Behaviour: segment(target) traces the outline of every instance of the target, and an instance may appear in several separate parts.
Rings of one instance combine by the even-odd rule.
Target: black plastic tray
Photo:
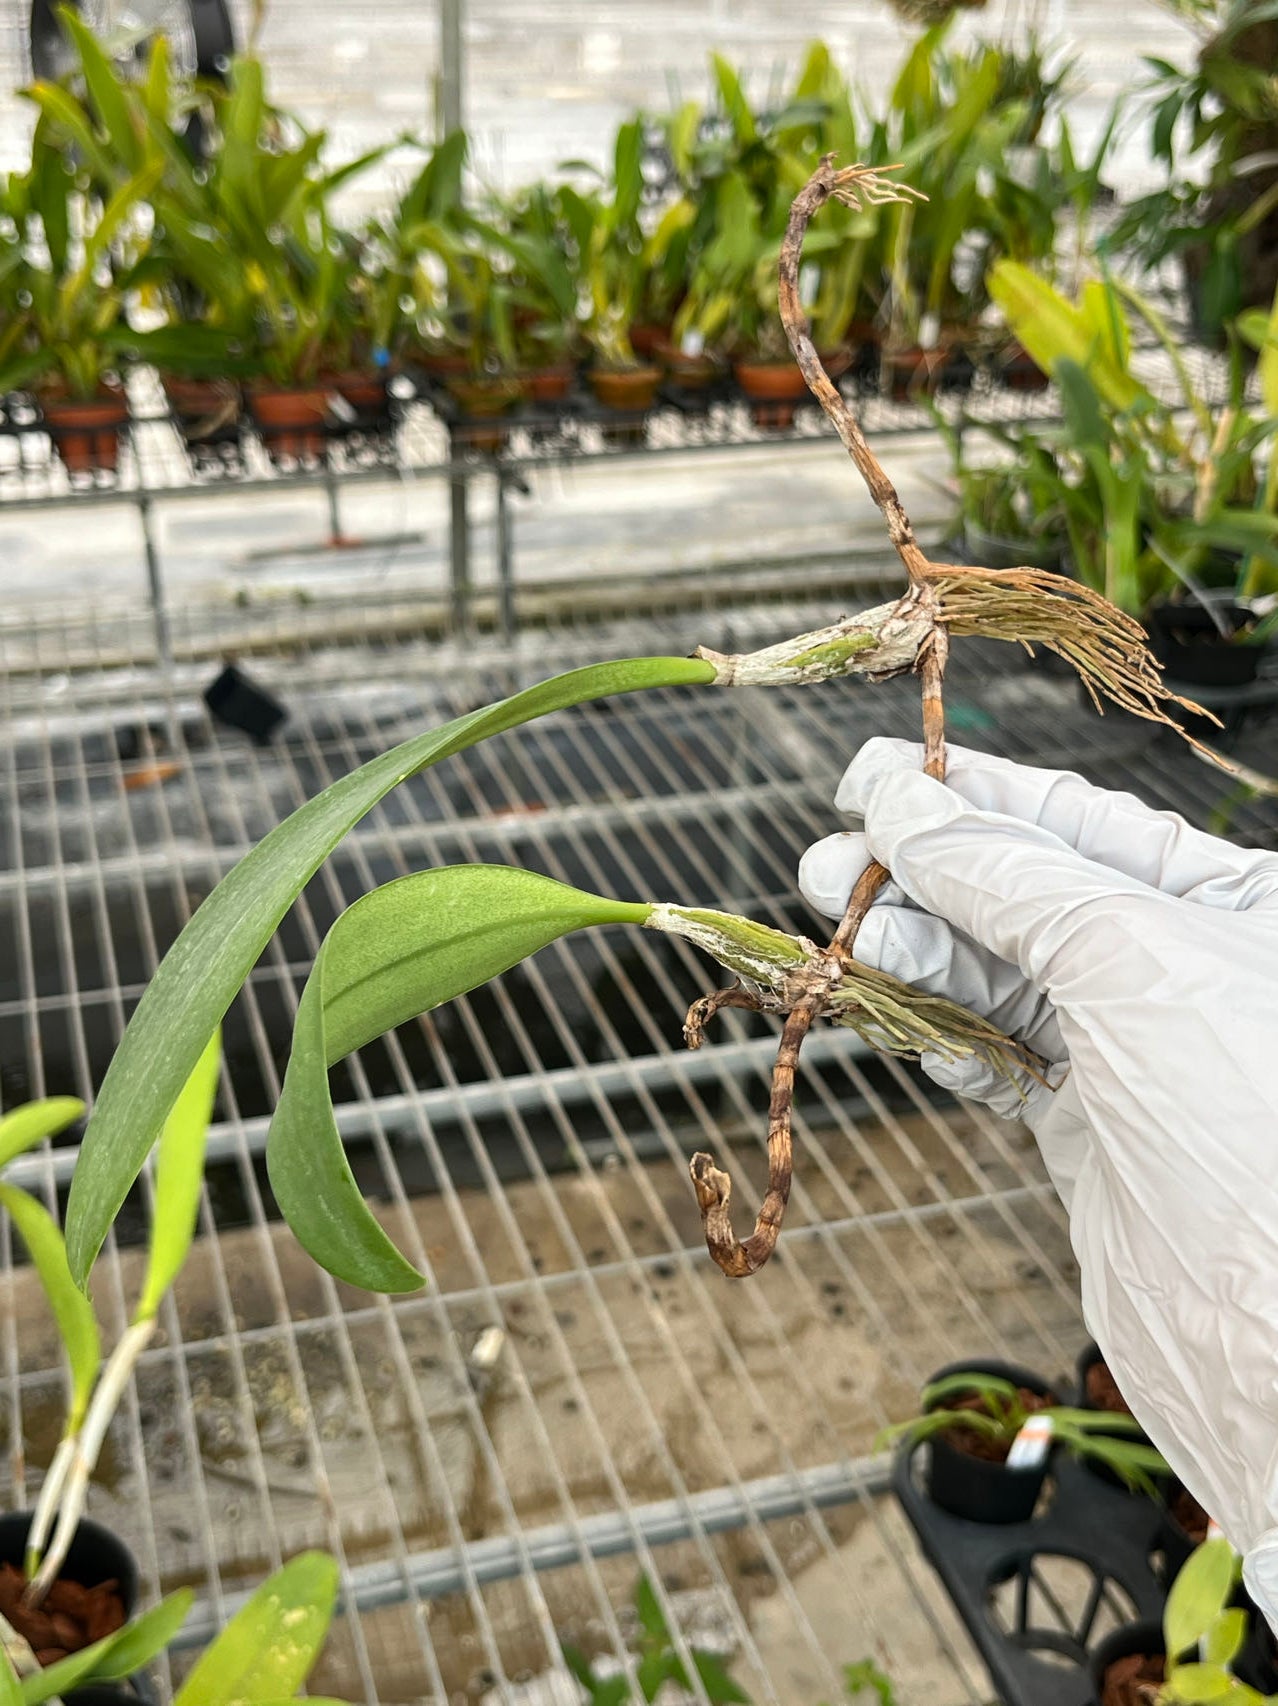
[[[952,1516],[930,1501],[922,1485],[921,1458],[926,1442],[904,1445],[893,1466],[893,1487],[906,1516],[979,1651],[1003,1706],[1095,1706],[1087,1655],[1118,1623],[1132,1618],[1160,1621],[1166,1593],[1155,1565],[1163,1515],[1155,1501],[1108,1484],[1092,1470],[1057,1450],[1036,1516],[1028,1522],[993,1526]],[[1035,1570],[1035,1561],[1064,1556],[1091,1572],[1092,1581],[1063,1606]],[[993,1613],[993,1590],[1005,1586],[1010,1627],[1003,1629]],[[1108,1617],[1102,1616],[1108,1590],[1111,1596]]]

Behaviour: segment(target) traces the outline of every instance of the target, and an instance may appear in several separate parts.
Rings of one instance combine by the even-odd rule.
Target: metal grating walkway
[[[932,1368],[960,1354],[999,1351],[1059,1372],[1080,1342],[1075,1276],[1063,1222],[1027,1134],[943,1098],[908,1068],[856,1054],[842,1035],[812,1038],[797,1098],[795,1188],[780,1253],[761,1277],[733,1286],[704,1257],[685,1159],[698,1146],[729,1156],[742,1220],[758,1203],[773,1029],[729,1012],[705,1051],[681,1052],[684,1007],[717,977],[681,942],[612,930],[568,940],[489,988],[401,1031],[334,1073],[335,1100],[357,1174],[432,1286],[415,1299],[374,1300],[318,1274],[274,1217],[260,1154],[298,994],[319,938],[340,909],[375,884],[432,861],[507,860],[607,893],[728,906],[789,927],[815,928],[792,883],[799,853],[835,823],[828,803],[845,758],[868,734],[915,727],[912,685],[761,693],[664,693],[589,706],[504,736],[415,779],[365,821],[295,907],[232,1013],[199,1241],[110,1438],[92,1508],[134,1542],[150,1586],[197,1585],[197,1638],[279,1559],[309,1544],[338,1552],[347,1600],[314,1689],[370,1702],[577,1698],[559,1642],[633,1667],[635,1583],[647,1576],[680,1643],[721,1652],[754,1701],[838,1701],[841,1663],[872,1655],[899,1680],[903,1702],[979,1703],[987,1684],[881,1488],[870,1442]],[[508,647],[428,643],[405,612],[354,611],[339,647],[303,614],[247,667],[289,704],[292,719],[270,749],[210,725],[198,693],[216,666],[192,661],[163,683],[136,624],[64,618],[17,634],[0,686],[0,1088],[4,1105],[49,1092],[90,1093],[158,956],[219,874],[282,814],[377,750],[555,669],[605,655],[759,645],[862,600],[654,613],[613,626],[548,626]],[[1278,844],[1278,806],[1250,804],[1174,743],[1082,710],[1073,684],[1023,667],[1011,650],[961,647],[949,697],[954,739],[1086,772],[1258,843]],[[4,1228],[0,1377],[3,1498],[27,1504],[57,1436],[62,1391],[55,1344],[26,1268],[12,1266]],[[97,1295],[109,1335],[120,1329],[139,1274],[144,1184],[101,1265]],[[74,1156],[59,1150],[23,1164],[53,1202]],[[1278,769],[1273,723],[1248,734],[1250,761]],[[216,649],[219,615],[186,611],[182,620]]]

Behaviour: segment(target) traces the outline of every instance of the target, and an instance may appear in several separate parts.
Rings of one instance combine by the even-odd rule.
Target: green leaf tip
[[[571,930],[606,924],[645,924],[654,908],[644,903],[624,903],[588,894],[530,871],[503,866],[450,866],[401,878],[358,900],[337,920],[322,945],[299,1005],[290,1060],[267,1142],[267,1169],[278,1206],[298,1240],[321,1266],[348,1283],[379,1292],[406,1292],[422,1286],[425,1277],[402,1255],[366,1203],[346,1155],[332,1107],[327,1070],[340,1059],[390,1030],[492,979]]]
[[[658,657],[621,660],[570,671],[408,740],[332,784],[270,832],[215,887],[169,949],[133,1015],[103,1081],[84,1138],[68,1202],[66,1232],[68,1260],[77,1284],[83,1287],[110,1226],[213,1033],[290,906],[346,834],[395,787],[422,770],[481,741],[543,715],[603,697],[654,688],[711,684],[716,678],[716,665],[703,659]]]

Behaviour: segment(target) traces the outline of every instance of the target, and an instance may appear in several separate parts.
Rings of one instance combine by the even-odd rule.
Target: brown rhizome
[[[1180,730],[1171,709],[1201,710],[1166,688],[1141,626],[1094,591],[1067,577],[1027,567],[999,570],[934,562],[921,550],[898,494],[817,354],[798,292],[803,239],[812,216],[831,198],[858,209],[916,197],[919,193],[861,165],[837,169],[827,155],[792,204],[779,261],[780,314],[797,364],[870,491],[907,576],[907,590],[898,601],[760,652],[737,658],[699,649],[716,667],[722,684],[817,680],[843,673],[861,673],[871,682],[910,672],[920,676],[925,772],[943,782],[946,772],[943,684],[951,637],[977,636],[1045,646],[1072,663],[1097,709],[1103,696],[1125,712]],[[839,1005],[873,1006],[876,982],[916,1012],[929,999],[855,961],[855,934],[890,873],[874,862],[857,882],[835,936],[787,979],[783,997],[740,983],[701,997],[689,1011],[684,1032],[690,1048],[700,1046],[707,1022],[722,1006],[786,1013],[772,1078],[767,1139],[769,1184],[751,1235],[739,1241],[730,1220],[731,1178],[703,1151],[691,1157],[690,1169],[709,1253],[726,1276],[744,1278],[766,1264],[776,1246],[791,1186],[794,1077],[804,1039],[819,1015],[839,1021]],[[985,1036],[965,1036],[1009,1076],[1044,1080],[1037,1056],[989,1026]],[[874,1027],[842,1017],[874,1041]],[[940,1018],[943,1027],[953,1022],[953,1008]]]

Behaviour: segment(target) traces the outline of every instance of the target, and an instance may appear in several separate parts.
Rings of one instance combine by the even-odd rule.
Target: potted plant
[[[1139,1428],[1096,1413],[1060,1406],[1044,1380],[1027,1371],[992,1362],[945,1369],[922,1390],[920,1415],[883,1431],[878,1446],[904,1440],[910,1447],[928,1441],[927,1488],[929,1497],[949,1513],[975,1521],[1001,1523],[1026,1521],[1032,1513],[1048,1469],[1048,1452],[1026,1466],[1008,1466],[1009,1453],[1031,1416],[1041,1416],[1050,1427],[1050,1441],[1080,1457],[1098,1459],[1131,1485],[1150,1486],[1150,1476],[1167,1471],[1163,1457],[1139,1439]]]
[[[620,126],[614,142],[612,174],[605,192],[582,193],[567,184],[560,189],[560,202],[582,265],[588,311],[583,331],[593,357],[587,378],[602,408],[631,418],[628,423],[605,426],[605,434],[616,443],[643,437],[643,417],[655,401],[662,370],[638,357],[630,341],[630,330],[638,315],[645,275],[645,243],[639,217],[643,189],[642,126],[636,119]]]
[[[31,166],[26,173],[9,175],[0,189],[0,206],[17,239],[2,287],[22,307],[7,335],[13,353],[6,383],[33,389],[54,446],[74,479],[116,472],[121,436],[128,419],[128,405],[119,375],[120,359],[131,338],[126,314],[131,274],[146,251],[147,239],[135,215],[157,185],[161,166],[153,161],[122,181],[104,203],[89,193],[88,174],[75,171],[50,122],[42,114],[33,137]]]
[[[1173,258],[1181,265],[1196,334],[1223,347],[1231,321],[1245,308],[1267,308],[1278,285],[1278,102],[1271,73],[1278,51],[1278,27],[1263,0],[1204,0],[1204,4],[1175,8],[1179,16],[1198,32],[1200,46],[1190,71],[1161,58],[1149,58],[1150,154],[1167,169],[1168,183],[1134,202],[1105,241],[1110,253],[1127,253],[1152,269]]]
[[[117,1535],[82,1516],[82,1496],[70,1513],[42,1574],[37,1574],[36,1531],[42,1525],[39,1510],[0,1516],[0,1649],[26,1679],[22,1699],[37,1702],[59,1695],[83,1678],[128,1676],[164,1647],[183,1619],[192,1597],[188,1591],[172,1596],[134,1622],[139,1579],[132,1555]],[[25,1246],[55,1319],[69,1366],[71,1390],[63,1440],[46,1479],[46,1486],[80,1478],[72,1466],[74,1443],[93,1436],[93,1393],[99,1371],[100,1341],[92,1304],[71,1280],[62,1235],[39,1199],[17,1186],[0,1179],[0,1204]],[[0,1168],[81,1118],[86,1108],[77,1098],[57,1097],[27,1104],[0,1118]],[[195,1159],[193,1207],[202,1171],[202,1151]]]
[[[1202,1545],[1171,1585],[1161,1623],[1139,1623],[1117,1630],[1097,1647],[1090,1662],[1099,1706],[1190,1706],[1194,1703],[1221,1700],[1239,1706],[1262,1706],[1267,1697],[1239,1674],[1246,1667],[1249,1621],[1247,1608],[1237,1603],[1239,1560],[1226,1539],[1214,1538]]]
[[[564,214],[560,192],[539,183],[511,197],[496,200],[492,215],[483,228],[490,244],[509,260],[516,369],[531,401],[538,406],[565,402],[575,385],[579,348],[578,314],[583,287],[583,259],[577,249],[572,229]]]
[[[1253,678],[1272,624],[1259,618],[1250,600],[1278,584],[1278,486],[1273,447],[1278,424],[1278,369],[1263,357],[1264,410],[1258,415],[1246,406],[1236,368],[1234,399],[1218,415],[1197,391],[1162,318],[1134,292],[1110,279],[1088,283],[1074,303],[1016,262],[999,262],[989,283],[1015,334],[1060,387],[1064,428],[1043,430],[1038,442],[1049,447],[1061,473],[1060,491],[1075,569],[1083,581],[1150,625],[1170,675],[1214,686],[1240,684]],[[1142,318],[1166,351],[1181,391],[1179,400],[1156,397],[1131,368],[1131,315]],[[1268,320],[1259,341],[1268,350]]]

